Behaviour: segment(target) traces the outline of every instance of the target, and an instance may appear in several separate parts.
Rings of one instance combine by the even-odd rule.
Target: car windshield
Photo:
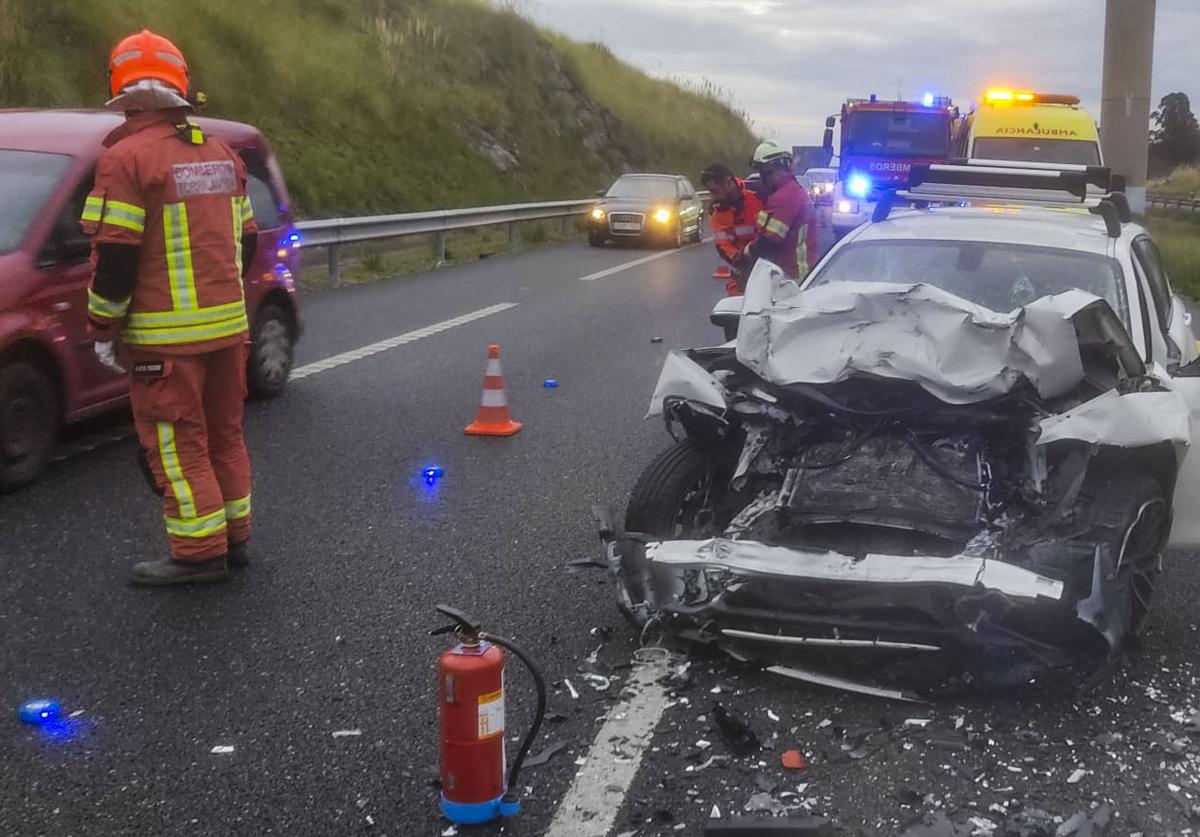
[[[1119,264],[1108,257],[1066,250],[1000,243],[913,240],[850,243],[834,255],[817,273],[808,287],[844,282],[926,283],[997,312],[1008,312],[1041,298],[1079,288],[1104,299],[1128,326],[1127,309]]]
[[[859,111],[847,118],[848,125],[843,155],[882,156],[944,157],[948,155],[950,139],[950,115],[941,113]]]
[[[1099,147],[1094,141],[1008,137],[981,137],[975,139],[973,157],[986,160],[1009,160],[1014,161],[1085,165],[1100,165]]]
[[[70,156],[38,152],[0,149],[0,253],[7,253],[16,249],[25,235],[30,225],[61,178],[71,161]]]
[[[673,201],[675,197],[675,182],[669,179],[661,178],[622,178],[615,182],[607,193],[607,197],[616,198],[638,198],[656,201]]]

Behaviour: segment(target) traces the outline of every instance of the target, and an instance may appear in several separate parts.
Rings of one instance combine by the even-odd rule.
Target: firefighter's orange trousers
[[[172,559],[183,561],[202,561],[226,554],[229,546],[249,539],[251,523],[251,473],[242,427],[244,400],[246,393],[245,346],[241,344],[197,355],[157,355],[151,346],[131,350],[131,399],[137,433],[157,485],[163,492],[165,521]]]

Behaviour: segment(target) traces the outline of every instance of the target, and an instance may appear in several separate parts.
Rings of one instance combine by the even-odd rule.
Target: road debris
[[[714,703],[712,712],[714,721],[723,741],[733,754],[739,756],[745,756],[757,751],[762,747],[759,740],[752,730],[740,719],[730,713],[719,703]]]
[[[573,700],[578,700],[580,695],[569,679],[563,678],[563,683],[567,690]]]
[[[344,729],[333,731],[331,734],[333,738],[354,737],[362,736],[362,730],[357,728],[353,729]]]
[[[781,761],[783,768],[791,770],[798,770],[805,769],[808,765],[808,759],[804,754],[797,750],[788,750],[781,754]]]
[[[1084,769],[1077,769],[1070,774],[1070,775],[1067,779],[1067,783],[1073,785],[1079,783],[1086,775],[1087,771]]]
[[[536,754],[527,757],[523,763],[523,767],[537,767],[545,764],[555,755],[566,748],[565,742],[556,740],[548,744],[543,750]]]
[[[215,745],[209,752],[213,754],[230,754],[235,751],[235,747],[232,745]]]

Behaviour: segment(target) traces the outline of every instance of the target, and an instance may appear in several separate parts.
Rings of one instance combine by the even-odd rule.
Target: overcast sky
[[[1105,0],[524,0],[524,10],[540,23],[580,39],[604,41],[618,56],[652,73],[699,81],[708,79],[726,90],[752,117],[757,132],[797,144],[819,144],[824,117],[838,110],[843,99],[876,93],[883,97],[919,98],[924,91],[948,92],[961,106],[974,101],[986,86],[1001,84],[1048,92],[1076,93],[1099,118]],[[1194,109],[1200,109],[1200,0],[1158,0],[1153,91],[1154,105],[1165,93],[1180,90],[1192,97]]]

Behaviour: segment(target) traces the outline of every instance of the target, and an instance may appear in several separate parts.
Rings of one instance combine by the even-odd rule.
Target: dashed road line
[[[578,281],[585,282],[595,281],[647,263],[686,251],[691,248],[685,248],[674,249],[652,254],[644,257],[627,262],[578,278]]]
[[[629,699],[612,707],[597,734],[583,764],[559,806],[544,837],[607,837],[637,772],[644,753],[650,745],[655,729],[669,702],[667,692],[661,682],[668,669],[664,662],[636,664],[622,694],[628,693]]]
[[[447,330],[517,307],[517,303],[500,303],[412,331],[308,364],[293,370],[291,374],[291,380],[298,380],[369,357],[378,353],[426,338]]]

